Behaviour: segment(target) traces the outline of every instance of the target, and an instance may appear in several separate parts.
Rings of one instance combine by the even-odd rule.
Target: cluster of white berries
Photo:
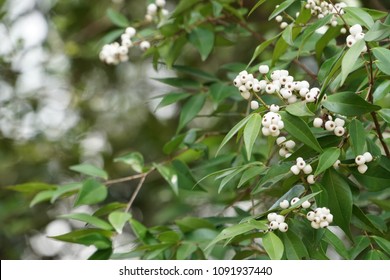
[[[325,130],[335,132],[333,133],[337,136],[343,136],[345,133],[345,127],[344,129],[345,122],[344,120],[340,118],[335,118],[333,121],[333,117],[329,115],[328,116],[328,120],[324,122],[323,118],[315,118],[313,122],[313,126],[318,128],[323,127]]]
[[[233,83],[239,90],[243,99],[249,99],[252,92],[257,93],[277,94],[279,98],[283,100],[286,103],[291,104],[299,101],[299,98],[308,102],[315,102],[320,92],[320,89],[316,87],[310,88],[310,84],[306,80],[300,81],[295,81],[293,76],[289,75],[288,70],[276,70],[271,73],[268,79],[269,67],[266,65],[259,65],[259,71],[263,76],[261,80],[254,78],[254,74],[250,74],[245,70],[240,72],[233,81]],[[252,109],[257,109],[259,105],[256,101],[251,103]]]
[[[280,132],[280,130],[284,128],[284,123],[281,118],[280,114],[277,113],[279,109],[279,107],[275,105],[270,105],[271,111],[265,114],[262,119],[262,134],[265,136],[271,136],[275,137],[279,136]]]
[[[121,45],[117,42],[112,42],[114,43],[104,45],[99,55],[100,59],[104,62],[108,64],[112,64],[116,65],[122,62],[128,61],[129,57],[128,58],[129,49],[134,46],[132,39],[136,34],[136,29],[133,27],[127,27],[125,31],[121,36]],[[141,41],[139,44],[140,50],[145,51],[150,48],[150,42],[146,41]]]
[[[292,140],[287,140],[286,137],[282,136],[276,139],[276,144],[280,147],[279,154],[282,157],[288,158],[292,153],[292,151],[296,145],[296,143]]]
[[[368,167],[366,164],[367,163],[372,161],[373,160],[373,156],[368,152],[366,152],[362,155],[358,155],[355,159],[355,163],[359,166],[357,168],[359,172],[359,173],[363,174],[367,171]]]
[[[129,50],[133,45],[132,39],[136,33],[136,29],[132,27],[127,27],[125,31],[121,36],[121,44],[116,42],[109,44],[104,45],[99,55],[100,59],[104,62],[108,64],[112,64],[116,65],[122,62],[128,61],[128,54]]]
[[[284,200],[280,202],[279,206],[283,209],[287,209],[290,205],[293,206],[300,200],[298,197],[294,197],[290,202],[288,200]],[[308,201],[304,201],[300,206],[305,209],[309,208],[311,205],[312,204]]]
[[[312,16],[316,16],[320,19],[323,18],[329,14],[332,14],[331,25],[333,26],[337,26],[337,16],[342,15],[346,12],[342,9],[348,6],[343,2],[337,3],[333,5],[332,3],[328,3],[327,1],[319,0],[307,0],[307,3],[305,4],[305,8],[311,10],[311,12]]]
[[[306,216],[307,219],[311,222],[311,226],[315,229],[324,228],[328,226],[329,226],[329,224],[333,222],[333,215],[331,214],[329,209],[325,207],[321,207],[323,208],[317,208],[313,211],[309,211]]]
[[[285,21],[284,20],[282,16],[280,15],[279,15],[275,17],[276,22],[280,23],[280,27],[281,29],[285,29],[288,25],[289,24]],[[299,13],[299,11],[297,14],[298,17]]]
[[[166,2],[165,0],[156,0],[155,3],[152,3],[147,6],[147,11],[145,16],[145,20],[149,22],[152,22],[154,18],[160,14],[163,18],[164,17],[168,16],[169,12],[168,10],[164,9]]]
[[[296,164],[291,167],[290,170],[294,175],[299,175],[301,171],[305,174],[308,175],[307,179],[306,179],[309,184],[314,184],[315,182],[315,178],[313,174],[311,174],[313,170],[311,165],[305,162],[302,157],[298,157],[296,160]]]
[[[365,35],[363,32],[362,26],[360,24],[356,24],[349,28],[350,35],[348,35],[346,39],[346,43],[348,47],[352,47],[357,41],[364,39]],[[367,47],[368,46],[364,45],[362,52],[367,52]]]
[[[288,229],[288,225],[289,224],[285,223],[285,218],[283,215],[279,215],[276,213],[272,212],[267,215],[267,218],[269,222],[269,224],[268,226],[270,231],[276,230],[278,229],[282,232],[286,232]]]

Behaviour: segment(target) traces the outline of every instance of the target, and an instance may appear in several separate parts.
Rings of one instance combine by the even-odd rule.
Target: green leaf
[[[140,241],[144,241],[145,238],[148,232],[148,229],[142,224],[136,220],[131,218],[130,218],[129,222],[130,222],[131,227],[134,233]]]
[[[175,221],[176,224],[184,234],[198,229],[205,228],[211,229],[215,229],[214,225],[210,222],[204,219],[195,217],[186,217]]]
[[[331,245],[332,245],[338,254],[345,259],[349,259],[350,256],[342,241],[332,232],[328,229],[325,229],[324,236],[324,240]]]
[[[167,67],[170,69],[179,56],[183,53],[183,48],[187,42],[187,38],[184,34],[177,37],[176,36],[166,40],[165,41],[162,45],[158,47],[158,53],[161,58],[165,61]],[[157,60],[159,55],[156,55]]]
[[[245,184],[247,182],[253,178],[257,176],[259,176],[265,172],[263,171],[267,168],[263,166],[252,166],[243,172],[243,173],[239,182],[237,186],[237,188],[239,188]]]
[[[368,42],[375,41],[379,41],[389,37],[390,35],[390,26],[381,22],[382,21],[376,21],[373,27],[367,31],[366,35],[365,33],[364,40]]]
[[[176,243],[180,241],[181,237],[177,232],[173,231],[165,231],[158,235],[158,240],[162,242],[163,243]]]
[[[217,156],[222,147],[240,130],[249,120],[252,116],[253,115],[249,115],[243,119],[232,128],[226,136],[225,136],[216,153],[216,157]]]
[[[109,248],[105,249],[100,249],[93,253],[88,259],[89,260],[106,260],[110,259],[111,256],[113,252],[112,248]]]
[[[287,176],[291,166],[291,163],[287,163],[285,162],[283,163],[278,165],[276,164],[270,167],[266,173],[264,177],[263,176],[259,183],[253,190],[252,193],[255,194],[264,190],[264,188],[269,188],[279,182]]]
[[[121,162],[131,166],[132,169],[138,173],[142,173],[143,171],[144,163],[144,159],[142,154],[138,152],[134,152],[127,154],[116,158],[115,157],[114,162]]]
[[[251,114],[252,117],[248,120],[248,121],[244,129],[243,136],[244,141],[248,160],[250,160],[253,146],[259,134],[261,126],[262,120],[261,116],[256,113]]]
[[[365,261],[366,260],[380,260],[384,259],[381,257],[383,256],[379,250],[373,250],[375,249],[371,250],[364,256]]]
[[[186,0],[184,1],[180,1],[178,5],[176,7],[172,15],[172,18],[179,16],[179,15],[188,10],[189,10],[195,5],[200,2],[197,0]]]
[[[286,110],[286,111],[292,115],[300,117],[309,116],[313,116],[315,115],[312,111],[311,112],[307,106],[306,102],[301,101],[291,104],[287,105]]]
[[[282,33],[282,37],[288,45],[292,46],[294,45],[293,38],[293,27],[292,25],[288,25],[284,30]]]
[[[370,239],[366,236],[359,236],[355,238],[355,242],[353,246],[351,247],[349,251],[350,259],[353,260],[357,258],[361,252],[363,252],[370,244]]]
[[[363,154],[365,146],[366,138],[366,133],[365,129],[363,125],[359,120],[355,119],[353,119],[349,125],[349,131],[352,150],[354,154],[355,157],[359,155]]]
[[[376,227],[376,226],[363,211],[362,209],[355,205],[353,205],[353,218],[354,218],[353,222],[355,226],[362,229],[366,231],[372,232],[372,233],[381,235],[382,234],[381,230]]]
[[[125,28],[129,26],[130,24],[126,17],[118,12],[110,8],[109,8],[106,13],[111,22],[116,25],[116,26]]]
[[[181,78],[175,77],[169,77],[167,78],[154,78],[154,80],[158,81],[165,84],[175,87],[183,89],[183,88],[194,89],[198,89],[201,85],[198,81],[191,79],[185,78],[179,77]]]
[[[226,185],[228,183],[235,177],[249,167],[247,166],[249,165],[243,165],[245,166],[241,166],[227,172],[226,171],[226,175],[224,174],[223,174],[219,177],[215,178],[218,179],[224,177],[221,182],[218,189],[218,192],[219,194]]]
[[[101,229],[110,231],[111,230],[113,229],[110,224],[103,220],[94,216],[88,215],[90,214],[80,213],[73,213],[71,214],[67,214],[59,216],[59,218],[66,219],[71,219],[81,221]]]
[[[363,9],[355,7],[347,7],[343,8],[346,13],[342,16],[346,19],[347,23],[351,25],[358,24],[364,25],[367,29],[369,29],[374,25],[374,21],[370,15],[370,14],[363,10]]]
[[[217,81],[218,79],[217,77],[210,73],[197,68],[186,65],[174,65],[173,68],[174,69],[182,73],[185,73],[195,77],[209,81]]]
[[[321,182],[324,188],[327,192],[328,198],[328,207],[333,215],[335,224],[339,226],[349,237],[351,237],[350,226],[350,222],[352,214],[352,194],[348,184],[347,183],[344,178],[339,175],[336,171],[332,169],[328,169],[325,173]]]
[[[389,96],[390,90],[390,80],[385,80],[376,88],[373,94],[373,97],[374,103],[378,102],[384,99]]]
[[[88,246],[93,245],[99,249],[106,249],[111,248],[112,244],[109,238],[112,234],[110,231],[108,231],[97,229],[82,229],[80,230],[76,230],[72,232],[65,234],[57,236],[51,236],[51,238],[62,241],[73,243],[82,244]]]
[[[326,101],[322,102],[322,105],[331,112],[341,114],[347,116],[359,116],[371,112],[376,111],[381,109],[381,107],[369,103],[362,98],[358,95],[352,92],[342,92],[334,94],[328,96]]]
[[[237,224],[230,227],[224,229],[206,248],[206,249],[219,242],[226,239],[230,239],[242,234],[243,234],[256,228],[256,226],[252,224],[248,223],[240,223],[242,224]]]
[[[160,164],[156,165],[155,166],[160,174],[168,183],[171,187],[175,194],[177,195],[179,190],[178,179],[177,173],[176,172],[173,168],[169,166],[165,166]]]
[[[192,96],[184,105],[181,111],[178,128],[177,131],[178,132],[183,129],[185,125],[195,118],[202,108],[205,102],[206,98],[207,97],[203,94],[199,94]]]
[[[261,5],[267,0],[259,0],[252,8],[248,14],[248,17]]]
[[[30,205],[28,206],[32,207],[41,202],[50,200],[55,192],[54,190],[45,190],[47,191],[43,191],[36,194],[30,203]]]
[[[289,46],[286,41],[285,41],[283,37],[280,37],[276,43],[276,44],[273,51],[272,60],[272,65],[275,65],[276,61],[283,55],[284,55],[289,47]]]
[[[156,110],[172,104],[184,99],[189,98],[187,97],[192,96],[188,93],[169,93],[165,95],[164,96],[156,108]]]
[[[302,50],[306,45],[308,41],[312,36],[315,32],[316,30],[325,25],[327,25],[332,17],[332,14],[329,14],[323,18],[315,21],[315,22],[305,29],[300,37],[302,37],[301,42],[299,48],[298,54],[299,54],[303,51]]]
[[[122,210],[126,208],[126,203],[112,202],[113,203],[106,204],[94,212],[93,215],[97,217],[104,216],[109,214],[114,211],[118,210]]]
[[[114,228],[118,234],[121,234],[124,226],[129,220],[131,217],[131,215],[129,213],[125,212],[120,212],[116,211],[109,214],[108,219],[111,224]]]
[[[314,176],[317,176],[332,166],[334,166],[333,165],[339,157],[341,152],[339,148],[335,147],[332,147],[325,150],[324,151],[320,156],[319,158],[319,162],[316,170],[314,174]]]
[[[248,66],[250,66],[256,58],[260,56],[260,55],[274,40],[280,36],[281,35],[278,35],[274,37],[263,42],[259,45],[256,48],[249,63],[248,62]]]
[[[278,6],[271,14],[268,19],[269,21],[281,13],[285,10],[295,2],[298,0],[286,0]]]
[[[344,56],[342,60],[341,71],[342,76],[341,77],[341,81],[340,86],[343,85],[346,79],[351,72],[352,72],[365,45],[365,41],[363,40],[358,40],[353,46],[348,49]]]
[[[328,46],[329,42],[333,40],[335,38],[340,34],[340,28],[338,27],[330,27],[326,32],[317,42],[315,48],[316,58],[318,62],[320,62],[324,49]]]
[[[285,112],[280,112],[280,114],[285,125],[285,130],[295,138],[314,150],[322,153],[322,149],[320,145],[308,126],[301,118],[297,117]]]
[[[378,48],[373,48],[372,51],[377,60],[375,63],[380,70],[384,73],[388,75],[390,75],[390,50],[387,49],[382,47],[376,47]]]
[[[198,247],[193,243],[184,243],[180,245],[176,252],[176,259],[179,260],[185,260],[189,257],[196,251]]]
[[[104,170],[92,165],[88,164],[80,164],[78,165],[74,165],[69,167],[69,169],[87,175],[95,177],[103,178],[104,179],[108,179],[108,175]]]
[[[58,186],[57,190],[55,190],[53,194],[51,199],[51,203],[53,203],[60,197],[66,195],[70,195],[79,191],[82,186],[82,183],[72,183],[61,186]]]
[[[94,204],[104,201],[107,196],[107,190],[106,186],[92,179],[85,180],[79,192],[75,202],[73,206],[88,205]]]
[[[213,31],[208,29],[208,28],[199,27],[192,30],[192,31],[189,35],[189,41],[196,47],[199,52],[201,56],[202,61],[205,61],[213,49],[215,40],[215,35]]]
[[[276,234],[272,232],[268,232],[263,238],[262,240],[263,242],[263,246],[269,256],[272,260],[279,260],[282,258],[284,251],[284,246],[281,240],[280,239]]]
[[[33,182],[29,183],[21,184],[16,185],[8,186],[5,188],[14,191],[25,193],[35,193],[40,191],[49,190],[54,190],[58,188],[56,187],[58,186],[49,184],[37,182]]]
[[[286,256],[288,260],[296,260],[309,259],[309,254],[307,250],[305,245],[300,237],[290,229],[287,232],[282,234],[283,245],[284,245]]]
[[[210,90],[210,94],[213,100],[216,104],[218,104],[225,99],[229,97],[236,96],[237,94],[237,90],[235,87],[223,84],[219,82],[212,84],[209,89]]]
[[[372,236],[372,237],[374,240],[378,245],[380,247],[384,250],[384,252],[388,254],[389,256],[390,254],[390,241],[381,237],[376,236]]]

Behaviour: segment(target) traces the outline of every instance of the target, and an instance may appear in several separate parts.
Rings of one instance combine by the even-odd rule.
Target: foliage
[[[169,16],[161,6],[153,14],[148,7],[147,18],[132,22],[118,11],[107,9],[107,16],[118,29],[104,39],[123,41],[122,34],[127,34],[130,24],[138,32],[131,36],[132,44],[128,51],[141,47],[144,58],[150,58],[155,69],[169,68],[176,72],[177,76],[157,80],[176,89],[164,94],[158,108],[178,102],[181,106],[176,132],[163,148],[166,157],[162,160],[146,160],[154,157],[134,152],[117,157],[112,161],[129,166],[129,176],[111,180],[108,170],[85,163],[70,166],[70,170],[81,173],[82,179],[70,184],[51,185],[40,183],[30,183],[8,187],[15,191],[33,194],[31,206],[44,202],[54,203],[71,197],[74,206],[89,205],[94,207],[95,213],[67,214],[58,218],[85,222],[85,228],[50,237],[67,242],[95,246],[97,251],[89,258],[195,259],[224,258],[243,259],[329,259],[328,249],[332,248],[341,259],[389,259],[389,210],[390,156],[388,145],[389,106],[387,96],[389,88],[389,43],[390,17],[385,13],[371,9],[344,7],[321,17],[311,11],[306,1],[285,0],[274,8],[262,1],[249,8],[242,6],[241,1],[231,0],[196,1],[180,0]],[[132,209],[138,195],[157,173],[167,182],[160,187],[170,187],[172,192],[191,207],[212,207],[206,218],[195,212],[175,217],[169,222],[148,226],[141,223]],[[206,61],[229,46],[239,44],[247,37],[257,42],[246,65],[232,59],[215,71],[181,63],[186,52],[196,50],[196,59]],[[123,233],[128,224],[137,240],[135,248],[125,253],[116,253],[113,239]],[[110,195],[110,188],[115,184],[138,180],[126,204]],[[259,30],[251,23],[258,8],[266,4],[270,30]],[[345,31],[356,25],[363,26],[365,36],[348,48]],[[127,53],[112,61],[101,53],[101,59],[109,64],[128,63]],[[309,218],[311,210],[320,212],[317,223]],[[251,73],[259,78],[250,85],[245,81]],[[278,123],[268,123],[267,117],[278,117]],[[276,34],[275,18],[282,28]],[[254,86],[263,81],[263,89],[256,90]],[[218,125],[213,126],[211,119],[218,118]],[[282,77],[291,77],[291,82],[282,81]],[[277,87],[270,95],[267,87]],[[286,93],[288,83],[293,88]],[[336,235],[333,228],[342,229]],[[288,70],[287,76],[279,73]],[[270,126],[276,126],[274,133]]]

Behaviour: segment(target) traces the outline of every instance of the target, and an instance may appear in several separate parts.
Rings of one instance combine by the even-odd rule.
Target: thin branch
[[[131,197],[126,207],[125,212],[128,212],[132,205],[139,192],[142,187],[145,180],[147,176],[151,171],[148,171],[148,172],[141,174],[143,175],[140,180],[137,186],[137,187]]]
[[[146,173],[141,173],[143,174],[138,174],[130,176],[117,179],[109,180],[104,183],[107,185],[111,185],[113,184],[125,182],[140,178],[144,177],[144,174]]]
[[[369,78],[369,84],[368,101],[373,104],[373,95],[375,80],[373,68],[373,61],[371,51],[369,47],[368,46],[367,50],[369,57],[369,65],[370,69]],[[377,117],[377,113],[374,111],[375,112],[371,112],[371,115],[375,126],[375,130],[377,134],[382,146],[387,157],[390,158],[390,152],[388,147],[384,139],[379,122]]]

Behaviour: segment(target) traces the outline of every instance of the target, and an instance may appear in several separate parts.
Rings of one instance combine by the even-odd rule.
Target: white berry
[[[303,171],[305,174],[309,174],[312,173],[313,170],[310,164],[306,164],[304,168],[303,167]]]
[[[310,207],[311,205],[312,204],[308,201],[304,201],[301,206],[303,206],[301,207],[306,209]]]
[[[274,19],[278,22],[282,22],[283,21],[283,17],[280,15],[279,15]]]
[[[359,173],[363,174],[367,171],[368,167],[366,164],[361,164],[363,165],[359,165],[357,169],[358,169]]]
[[[268,214],[267,217],[268,221],[270,221],[271,222],[276,220],[276,218],[277,214],[274,212],[272,212]]]
[[[271,221],[273,222],[270,222],[269,227],[270,228],[273,230],[275,230],[279,228],[279,223],[275,221]]]
[[[289,207],[289,203],[288,200],[284,200],[280,202],[279,206],[283,209],[287,209]]]
[[[260,65],[259,68],[259,72],[262,74],[267,74],[269,71],[269,66],[267,65]]]
[[[146,41],[142,41],[140,44],[140,46],[141,50],[145,51],[150,48],[150,42]]]
[[[336,126],[334,130],[334,134],[337,136],[341,136],[344,135],[345,131],[344,127],[338,126]]]
[[[259,108],[259,103],[257,101],[253,100],[250,105],[252,110],[255,110]]]
[[[293,205],[299,201],[300,199],[298,197],[294,197],[291,201],[291,205]]]
[[[318,128],[322,126],[323,124],[323,120],[320,118],[315,118],[313,122],[313,126]]]
[[[290,170],[293,174],[298,175],[300,172],[300,170],[297,165],[293,165],[290,169]]]
[[[307,182],[310,184],[314,184],[315,182],[315,178],[313,174],[309,175],[307,178]]]
[[[364,156],[362,155],[358,155],[355,159],[355,162],[357,165],[361,165],[365,164],[366,160]]]
[[[287,223],[283,222],[279,224],[279,227],[278,227],[281,232],[286,232],[288,231],[288,227]]]
[[[279,223],[281,223],[285,221],[285,217],[282,215],[277,215],[275,221]]]
[[[356,24],[352,26],[349,30],[349,31],[351,34],[351,35],[355,36],[360,33],[362,33],[363,29],[362,31],[362,26],[360,24]]]
[[[365,157],[365,162],[371,162],[373,160],[373,156],[370,154],[372,153],[366,152],[363,154],[364,159]]]

